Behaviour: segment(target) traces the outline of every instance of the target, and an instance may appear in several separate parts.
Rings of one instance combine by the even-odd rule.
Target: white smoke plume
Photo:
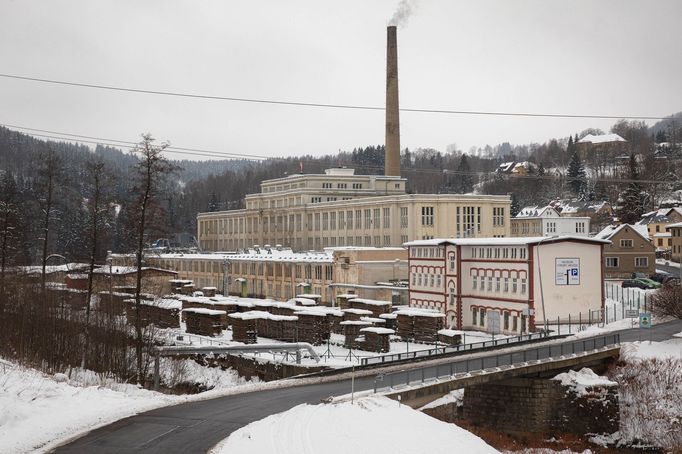
[[[409,18],[413,13],[416,9],[416,0],[401,0],[397,6],[396,10],[390,20],[389,23],[390,26],[405,27]]]

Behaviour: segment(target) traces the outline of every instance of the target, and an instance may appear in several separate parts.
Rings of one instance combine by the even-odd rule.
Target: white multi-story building
[[[231,251],[258,245],[280,245],[297,250],[321,250],[327,247],[358,246],[370,247],[397,247],[410,240],[440,237],[497,237],[508,236],[510,231],[509,215],[510,197],[497,195],[421,194],[406,194],[405,189],[406,180],[400,177],[371,175],[355,175],[353,169],[329,169],[323,174],[302,174],[264,181],[259,194],[250,194],[245,197],[245,209],[199,213],[197,217],[198,238],[202,249],[211,251],[224,250]]]
[[[563,322],[569,315],[577,316],[603,307],[603,246],[611,242],[603,240],[570,236],[558,237],[534,237],[420,240],[406,243],[408,248],[409,284],[409,300],[411,306],[439,310],[446,314],[449,325],[458,329],[473,329],[488,330],[488,319],[491,311],[499,314],[501,332],[509,334],[535,331],[536,323],[561,318]]]
[[[590,230],[590,217],[574,217],[562,216],[553,208],[549,206],[543,207],[525,207],[515,217],[511,219],[511,236],[516,237],[539,236],[573,236],[588,237]]]

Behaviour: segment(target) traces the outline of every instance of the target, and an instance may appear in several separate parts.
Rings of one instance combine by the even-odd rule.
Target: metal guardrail
[[[551,358],[558,358],[568,354],[580,353],[620,344],[620,337],[618,333],[608,335],[552,345],[544,345],[536,348],[520,350],[482,357],[457,360],[444,364],[424,367],[377,375],[374,381],[374,394],[379,390],[392,390],[416,384],[423,384],[428,382],[452,379],[458,374],[463,374],[507,366],[520,365],[528,362]],[[385,386],[378,386],[381,382]]]
[[[388,363],[405,360],[445,355],[453,353],[466,352],[492,347],[505,346],[521,343],[533,340],[545,339],[549,340],[553,336],[550,336],[546,333],[533,333],[531,334],[502,338],[494,340],[451,346],[444,346],[426,350],[416,350],[412,352],[408,352],[362,358],[359,363],[363,366]]]

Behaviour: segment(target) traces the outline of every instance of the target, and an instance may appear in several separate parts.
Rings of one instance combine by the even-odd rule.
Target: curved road
[[[330,396],[348,394],[351,387],[350,380],[344,379],[338,381],[264,390],[161,408],[127,418],[93,431],[70,443],[56,449],[56,453],[159,453],[163,454],[182,453],[204,453],[234,431],[252,422],[283,411],[302,403],[317,403]],[[653,327],[651,332],[653,341],[667,340],[682,330],[682,319]],[[635,329],[620,332],[621,342],[649,339],[648,333],[640,333]],[[373,387],[374,375],[355,379],[355,390],[367,390]],[[416,363],[414,367],[421,367],[425,364]],[[576,342],[567,339],[566,343]],[[526,349],[531,350],[539,345]],[[452,362],[459,360],[453,357]],[[547,353],[551,355],[551,347]]]

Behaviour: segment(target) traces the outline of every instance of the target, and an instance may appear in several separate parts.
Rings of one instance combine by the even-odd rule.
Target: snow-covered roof
[[[559,214],[553,207],[549,206],[540,207],[538,206],[530,206],[522,208],[516,216],[517,218],[534,217],[559,217]]]
[[[160,308],[169,310],[174,309],[178,310],[182,309],[182,303],[174,299],[165,298],[157,300],[141,300],[140,303],[141,305],[152,306]]]
[[[550,202],[550,205],[562,214],[572,214],[580,211],[589,212],[593,212],[595,213],[601,210],[606,206],[611,206],[607,201],[595,201],[589,202],[572,199],[562,199]]]
[[[288,301],[290,303],[297,303],[302,306],[313,306],[317,305],[317,303],[314,299],[299,297],[295,297],[297,298],[293,298]]]
[[[230,317],[236,319],[245,320],[268,319],[271,314],[267,312],[263,311],[250,311],[246,312],[234,313],[227,315]]]
[[[364,327],[366,328],[362,328],[358,331],[363,332],[369,332],[379,334],[390,335],[395,334],[395,330],[381,327]]]
[[[589,134],[582,138],[576,143],[585,143],[598,144],[602,143],[623,142],[628,142],[617,134],[613,133],[611,134],[595,135]]]
[[[283,248],[279,250],[275,248],[270,248],[269,251],[264,248],[249,249],[247,253],[240,253],[226,256],[228,261],[245,261],[268,262],[312,263],[332,263],[333,259],[333,250],[317,251],[294,252],[289,248]]]
[[[512,237],[490,238],[446,238],[423,240],[417,240],[405,243],[403,244],[408,247],[421,246],[434,246],[446,244],[468,246],[479,246],[524,245],[543,243],[549,243],[563,241],[594,242],[592,243],[609,243],[598,238],[591,238],[572,236],[567,236],[545,237]]]
[[[381,306],[389,305],[393,304],[389,301],[381,300],[377,300],[361,298],[354,298],[348,301],[351,302],[356,302],[367,305],[372,305]]]
[[[503,172],[507,172],[511,170],[513,167],[515,163],[515,162],[511,161],[513,162],[506,162],[502,163],[498,166],[498,170]]]
[[[119,275],[132,274],[137,272],[137,267],[131,266],[109,266],[108,265],[96,269],[92,272],[95,274],[112,275]],[[177,271],[170,270],[154,267],[142,267],[142,271],[149,271],[149,270],[167,273],[172,274],[177,274]]]
[[[451,337],[458,335],[463,335],[464,333],[463,331],[451,329],[442,329],[437,332],[437,333],[444,336]]]
[[[666,229],[675,228],[682,228],[682,222],[677,223],[671,224],[666,226]]]
[[[396,315],[405,315],[414,317],[417,316],[429,317],[438,318],[444,318],[446,314],[444,314],[430,310],[425,309],[413,308],[403,309],[396,311]]]
[[[351,314],[362,315],[371,315],[373,311],[363,309],[349,308],[347,309],[343,309],[342,312],[353,313]]]
[[[321,295],[317,294],[300,294],[295,296],[297,297],[295,298],[317,299],[321,299],[322,297]]]
[[[183,312],[189,312],[198,314],[209,315],[223,315],[227,314],[227,312],[222,310],[216,310],[205,308],[187,308],[189,309],[184,309]]]
[[[609,240],[615,236],[619,232],[626,227],[629,227],[645,240],[649,241],[650,239],[648,231],[646,225],[636,224],[621,224],[619,225],[610,225],[606,227],[601,231],[595,235],[595,239]]]

